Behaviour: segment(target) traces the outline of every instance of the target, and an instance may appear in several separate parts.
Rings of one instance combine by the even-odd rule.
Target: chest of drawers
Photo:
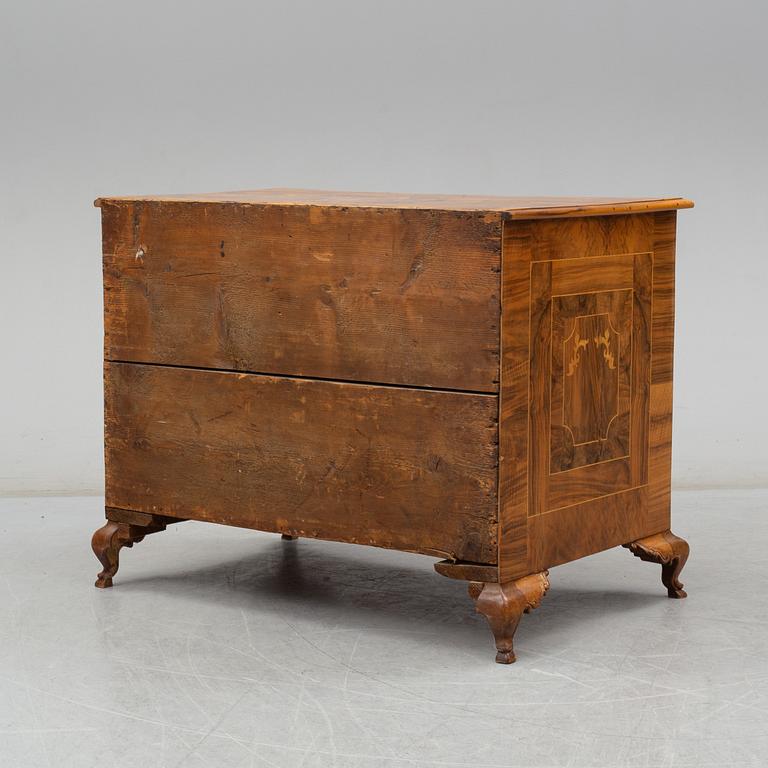
[[[440,558],[434,567],[441,575],[469,581],[469,593],[493,630],[499,662],[514,662],[512,639],[522,613],[536,607],[548,588],[548,568],[621,544],[643,559],[658,563],[670,597],[685,597],[679,577],[689,546],[669,531],[675,238],[676,210],[693,205],[684,199],[515,198],[361,194],[277,189],[210,195],[101,199],[104,265],[106,522],[93,536],[93,549],[103,565],[96,586],[111,587],[121,549],[179,520],[191,519],[281,533],[285,538],[310,537],[393,548]]]

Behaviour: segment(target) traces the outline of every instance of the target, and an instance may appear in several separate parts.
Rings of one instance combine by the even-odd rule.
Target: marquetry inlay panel
[[[540,514],[643,485],[647,481],[650,374],[650,345],[652,253],[538,261],[531,264],[531,433],[535,444],[530,463],[532,496],[530,514]]]
[[[628,290],[552,297],[552,332],[550,454],[550,472],[555,473],[598,462],[627,456],[629,451],[629,422],[631,386],[632,292]]]
[[[610,426],[619,415],[618,390],[619,383],[616,359],[619,355],[618,342],[621,334],[612,327],[608,313],[576,316],[570,335],[562,344],[562,364],[567,369],[556,382],[562,385],[562,427],[569,432],[572,444],[578,446],[607,440]]]

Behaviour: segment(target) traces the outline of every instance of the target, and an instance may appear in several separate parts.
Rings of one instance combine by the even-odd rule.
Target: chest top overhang
[[[310,206],[339,208],[435,210],[495,214],[504,219],[533,219],[612,215],[693,208],[693,202],[685,198],[573,197],[475,196],[336,191],[282,188],[270,188],[257,190],[214,193],[143,196],[101,197],[94,202],[98,208],[104,203],[118,203],[122,202],[230,204],[261,206]]]

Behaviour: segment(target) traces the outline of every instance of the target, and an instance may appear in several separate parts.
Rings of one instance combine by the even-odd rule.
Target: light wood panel
[[[248,205],[311,206],[338,208],[412,209],[441,211],[482,211],[503,213],[505,217],[521,219],[624,214],[638,211],[669,210],[692,207],[692,202],[682,198],[661,198],[599,197],[496,196],[359,192],[281,188],[245,191],[193,194],[127,197],[103,197],[95,201],[96,206],[119,201],[225,203],[236,203]]]
[[[498,215],[407,210],[326,209],[289,206],[256,207],[237,204],[103,203],[105,319],[105,356],[111,360],[155,363],[494,393],[498,388],[501,224]]]
[[[106,503],[108,507],[243,526],[264,530],[409,550],[460,560],[494,564],[496,558],[497,398],[493,396],[304,380],[146,365],[106,363]]]

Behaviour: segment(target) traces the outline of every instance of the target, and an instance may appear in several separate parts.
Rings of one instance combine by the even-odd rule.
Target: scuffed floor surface
[[[674,495],[674,530],[691,542],[692,556],[683,574],[688,600],[667,600],[658,569],[619,548],[551,571],[551,590],[538,610],[522,619],[517,638],[518,663],[507,667],[495,664],[490,632],[472,607],[464,584],[435,575],[430,558],[318,541],[282,542],[278,536],[198,523],[177,524],[124,552],[112,590],[96,590],[92,584],[99,568],[88,543],[103,514],[99,498],[1,499],[0,509],[0,764],[3,768],[261,766],[316,768],[473,768],[694,767],[765,766],[768,759],[768,575],[765,561],[768,492],[685,492]]]

